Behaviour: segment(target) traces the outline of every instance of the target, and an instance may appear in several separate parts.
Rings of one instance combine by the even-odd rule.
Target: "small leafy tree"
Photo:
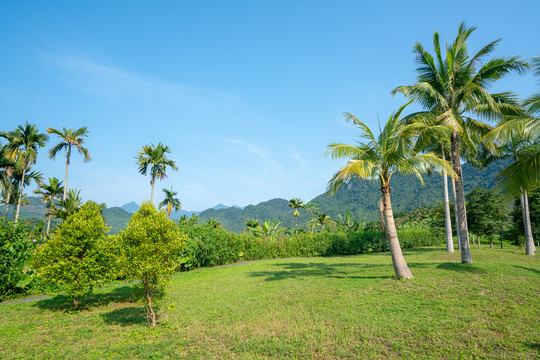
[[[179,232],[178,228],[174,221],[168,219],[165,213],[157,211],[151,203],[144,203],[132,217],[125,231],[118,235],[123,248],[125,257],[125,272],[128,277],[139,281],[139,296],[145,307],[148,324],[154,327],[156,323],[156,307],[163,296],[168,277],[178,265],[179,255],[187,243],[187,237]]]
[[[37,253],[35,262],[37,266],[39,275],[46,283],[58,285],[74,300],[74,307],[78,307],[81,296],[92,291],[95,286],[108,280],[114,278],[117,258],[116,244],[104,234],[109,230],[100,212],[100,208],[96,203],[89,201],[82,206],[80,210],[67,218],[61,227],[57,229],[49,241]]]
[[[6,296],[16,292],[17,288],[22,288],[23,283],[28,283],[31,279],[26,272],[26,265],[32,255],[34,247],[38,240],[29,225],[23,222],[14,223],[7,220],[7,217],[0,219],[0,302]]]
[[[503,197],[494,190],[488,190],[481,188],[476,188],[466,196],[468,212],[467,211],[468,218],[467,218],[470,230],[478,236],[490,236],[490,244],[493,248],[493,238],[494,234],[502,229],[509,218],[508,214],[509,210]]]

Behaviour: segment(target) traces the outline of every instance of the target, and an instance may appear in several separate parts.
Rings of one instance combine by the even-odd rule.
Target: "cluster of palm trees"
[[[49,210],[47,214],[48,222],[47,233],[49,230],[51,217],[65,218],[68,210],[81,201],[79,192],[75,190],[67,191],[68,172],[72,147],[76,148],[84,157],[85,162],[91,159],[88,151],[84,146],[84,138],[88,136],[88,130],[85,126],[77,130],[63,128],[62,130],[48,128],[45,133],[40,132],[36,125],[27,122],[12,131],[0,131],[0,137],[7,139],[7,144],[0,146],[0,181],[2,193],[2,202],[5,206],[6,216],[10,205],[15,205],[14,221],[19,219],[21,205],[24,201],[24,188],[34,182],[39,186],[35,193],[41,195]],[[43,182],[43,174],[31,170],[37,159],[39,149],[45,145],[49,138],[47,134],[56,134],[61,141],[48,151],[49,158],[53,159],[63,149],[66,153],[66,167],[64,185],[55,177],[49,179],[48,183]],[[56,209],[61,207],[61,211]]]
[[[445,179],[445,204],[448,252],[453,251],[453,244],[446,177],[451,176],[454,193],[457,235],[463,263],[472,263],[469,243],[461,158],[477,160],[488,153],[493,158],[506,156],[514,150],[514,163],[499,174],[501,188],[511,194],[519,194],[523,204],[526,239],[526,253],[533,256],[535,251],[527,208],[527,191],[538,184],[540,175],[539,160],[540,121],[537,117],[540,111],[540,95],[536,95],[523,102],[519,101],[517,95],[510,92],[490,93],[489,89],[498,80],[510,73],[524,74],[531,65],[518,57],[497,57],[485,59],[495,48],[499,39],[485,46],[473,56],[468,53],[467,40],[475,28],[461,23],[455,40],[441,50],[439,35],[436,31],[433,38],[434,56],[427,52],[419,42],[413,47],[416,57],[418,78],[416,84],[396,87],[391,94],[402,94],[410,100],[391,116],[379,135],[375,137],[367,126],[351,114],[346,114],[347,120],[360,130],[363,141],[356,145],[330,144],[326,153],[333,158],[344,158],[348,161],[330,180],[328,189],[331,194],[342,185],[354,179],[380,180],[381,188],[384,223],[396,275],[401,278],[413,278],[402,254],[394,223],[390,198],[390,180],[393,173],[414,174],[422,181],[422,172],[439,171]],[[419,104],[424,110],[401,117],[403,110],[412,102]],[[536,74],[540,77],[540,59],[535,57],[532,61]],[[481,120],[485,120],[496,123],[495,128]],[[451,164],[445,159],[450,154]]]

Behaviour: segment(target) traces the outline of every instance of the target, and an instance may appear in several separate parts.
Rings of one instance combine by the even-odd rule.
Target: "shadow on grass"
[[[74,307],[73,299],[71,297],[64,295],[58,295],[52,298],[42,300],[37,302],[33,306],[43,309],[53,311],[75,311],[86,310],[91,308],[104,306],[113,303],[128,302],[133,298],[134,289],[129,286],[121,286],[104,293],[94,294],[87,294],[80,298],[78,308]]]
[[[117,309],[105,314],[100,314],[106,324],[110,325],[114,325],[127,326],[140,324],[147,325],[146,317],[144,311],[141,307],[127,307],[125,308]]]
[[[375,276],[377,275],[369,275],[365,276],[351,275],[351,271],[340,271],[340,267],[361,267],[366,269],[383,268],[387,268],[392,269],[391,264],[338,264],[308,263],[298,263],[291,262],[287,263],[278,263],[274,265],[283,269],[284,270],[268,271],[259,271],[249,273],[251,277],[264,277],[266,281],[275,281],[287,279],[294,279],[308,277],[348,278],[379,279],[389,278],[389,275]]]
[[[530,348],[538,352],[540,352],[540,343],[530,342],[525,342],[525,345]]]
[[[463,273],[472,273],[481,274],[486,273],[486,270],[481,268],[476,267],[474,264],[464,264],[460,263],[446,262],[447,263],[442,263],[437,266],[438,269],[450,270]]]
[[[513,266],[516,268],[517,268],[533,272],[533,273],[538,274],[540,275],[540,271],[535,269],[525,267],[516,265]]]

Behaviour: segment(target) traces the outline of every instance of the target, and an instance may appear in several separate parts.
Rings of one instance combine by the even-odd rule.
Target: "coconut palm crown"
[[[7,148],[11,153],[16,155],[22,166],[22,174],[15,218],[16,222],[18,220],[23,191],[25,184],[26,173],[35,162],[37,158],[38,149],[44,146],[48,139],[47,135],[43,133],[39,133],[37,126],[27,122],[23,125],[19,125],[17,129],[9,132],[0,132],[0,136],[6,138],[8,141]]]
[[[393,173],[408,174],[415,174],[423,184],[422,174],[434,169],[438,171],[444,170],[451,175],[455,176],[450,164],[432,153],[419,154],[414,151],[415,140],[414,133],[414,127],[409,126],[400,121],[400,116],[407,104],[404,104],[396,113],[392,114],[378,137],[375,137],[369,127],[351,114],[346,114],[347,120],[360,130],[360,137],[368,142],[359,142],[355,145],[335,143],[329,145],[326,154],[334,158],[347,158],[347,163],[333,176],[328,185],[328,192],[334,195],[338,188],[352,180],[361,179],[380,182],[384,209],[385,230],[389,243],[395,273],[398,278],[414,278],[406,263],[401,250],[395,226],[390,198],[390,181]]]
[[[166,173],[167,166],[176,171],[179,170],[174,161],[167,158],[167,154],[170,153],[169,147],[159,143],[155,146],[152,144],[143,146],[142,150],[138,154],[136,158],[136,163],[139,168],[139,172],[143,175],[150,174],[151,179],[150,183],[152,187],[151,198],[151,202],[153,205],[154,189],[155,180],[158,179],[162,180],[167,176]]]
[[[91,160],[91,158],[88,150],[83,146],[84,142],[84,137],[88,137],[88,131],[87,127],[83,127],[76,130],[64,128],[61,131],[53,128],[48,128],[47,131],[50,134],[57,134],[60,140],[61,141],[49,150],[49,158],[54,159],[58,152],[64,149],[66,150],[66,164],[63,199],[66,199],[68,172],[72,146],[76,147],[78,152],[83,155],[85,163]]]

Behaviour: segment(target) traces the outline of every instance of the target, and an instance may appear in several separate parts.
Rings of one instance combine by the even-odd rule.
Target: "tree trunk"
[[[11,195],[11,190],[12,192],[11,188],[9,189],[8,190],[7,198],[5,206],[6,217],[8,217],[9,204]]]
[[[481,242],[480,235],[477,235],[478,247],[480,250],[481,246]]]
[[[450,253],[454,253],[454,247],[452,229],[451,221],[451,217],[449,203],[448,184],[446,171],[443,170],[443,175],[444,197],[445,218],[446,238],[446,251]],[[445,160],[444,155],[443,156],[443,160]]]
[[[65,174],[64,189],[63,198],[64,202],[66,200],[67,188],[68,173],[68,169],[70,164],[70,146],[66,154],[66,167]]]
[[[154,190],[155,180],[156,179],[152,179],[151,182],[152,189],[151,192],[151,204],[153,205]]]
[[[50,228],[51,216],[50,214],[48,217],[47,233],[46,231],[47,235],[49,235]],[[51,205],[49,209],[49,212],[52,213],[53,208],[54,204],[54,200],[55,199],[51,200]]]
[[[472,263],[472,259],[470,251],[468,232],[465,198],[463,183],[461,166],[460,162],[459,143],[458,132],[454,130],[451,137],[452,161],[453,170],[457,175],[455,180],[456,188],[456,194],[455,203],[457,204],[458,224],[457,230],[459,234],[461,249],[461,263]]]
[[[380,215],[381,226],[382,232],[384,232],[386,235],[386,227],[385,220],[384,207],[383,198],[381,197],[378,202]]]
[[[18,220],[20,207],[23,194],[24,184],[25,177],[26,171],[26,159],[24,159],[23,164],[23,170],[21,183],[19,196],[18,197],[16,212],[15,217],[15,222],[19,221]]]
[[[493,238],[494,238],[493,234],[491,234],[490,239],[490,248],[493,249]]]
[[[404,279],[410,279],[414,278],[404,258],[399,242],[395,226],[390,197],[390,186],[386,185],[381,187],[382,197],[384,208],[384,216],[386,232],[388,240],[394,269],[397,278]]]
[[[525,241],[526,255],[535,255],[535,248],[530,219],[529,207],[528,204],[528,195],[526,191],[523,191],[521,195],[521,201],[523,218],[524,222],[525,232]]]
[[[458,250],[462,249],[461,248],[460,240],[459,231],[457,231],[458,225],[458,218],[457,214],[458,214],[457,208],[456,195],[455,180],[452,178],[451,177],[452,191],[453,191],[454,215],[456,227],[457,240]]]

